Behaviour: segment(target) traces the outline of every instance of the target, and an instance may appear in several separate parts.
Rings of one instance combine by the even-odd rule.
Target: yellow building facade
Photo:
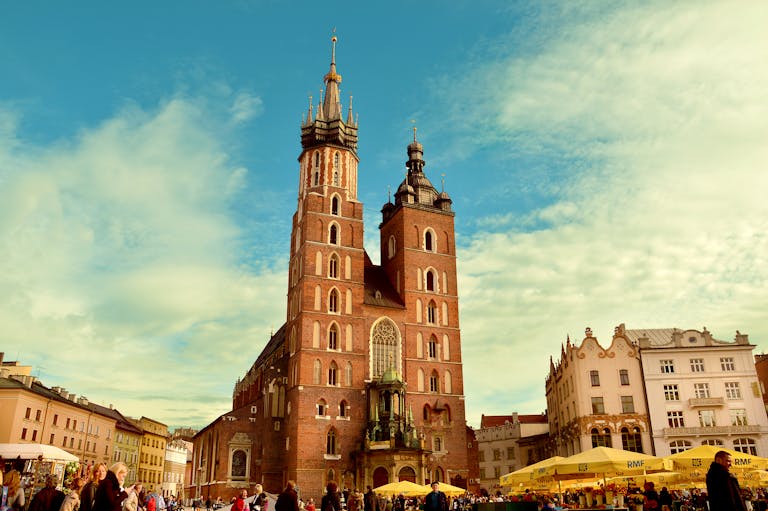
[[[143,430],[139,455],[138,480],[144,483],[144,487],[149,491],[160,491],[164,480],[165,454],[169,433],[166,425],[146,417],[142,417],[139,419],[132,420],[134,424]]]

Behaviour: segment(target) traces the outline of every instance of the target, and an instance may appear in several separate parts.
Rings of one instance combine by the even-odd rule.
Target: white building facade
[[[700,330],[664,329],[640,329],[626,330],[625,335],[639,348],[645,383],[655,455],[664,456],[704,444],[721,446],[743,452],[768,457],[768,422],[752,353],[755,346],[749,343],[748,336],[738,332],[733,342],[716,340],[706,328]]]
[[[552,455],[569,456],[599,446],[603,446],[651,454],[652,448],[639,351],[637,347],[626,337],[622,327],[617,327],[609,348],[603,348],[587,327],[585,337],[579,345],[567,340],[566,345],[562,347],[560,360],[556,363],[550,359],[550,371],[546,381],[547,410]]]
[[[527,446],[521,449],[519,441],[547,434],[549,429],[546,415],[521,415],[515,413],[507,416],[481,416],[481,427],[474,431],[478,446],[478,455],[480,482],[480,486],[491,493],[500,490],[499,481],[500,476],[514,471],[539,461],[548,457],[548,453],[540,452]]]

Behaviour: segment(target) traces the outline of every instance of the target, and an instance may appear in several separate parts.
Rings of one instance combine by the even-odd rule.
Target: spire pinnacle
[[[326,87],[325,95],[323,101],[324,118],[327,120],[341,119],[341,105],[339,95],[339,85],[342,81],[342,77],[336,71],[335,55],[337,38],[335,34],[335,27],[334,33],[331,39],[332,43],[332,58],[329,72],[325,75],[324,79]]]

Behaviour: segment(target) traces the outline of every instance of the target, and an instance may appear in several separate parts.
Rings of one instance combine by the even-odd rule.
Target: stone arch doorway
[[[408,481],[416,483],[416,473],[414,469],[406,466],[401,469],[398,475],[399,481]]]
[[[373,483],[374,488],[381,486],[389,482],[389,475],[387,470],[383,467],[379,467],[374,470],[372,475]]]

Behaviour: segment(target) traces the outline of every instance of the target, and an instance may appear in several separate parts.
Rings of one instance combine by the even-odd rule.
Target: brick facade
[[[322,101],[308,112],[302,124],[297,208],[293,218],[289,262],[286,320],[235,387],[232,409],[194,436],[193,489],[198,496],[228,499],[239,490],[260,483],[270,492],[279,492],[289,479],[297,481],[301,496],[319,498],[328,480],[351,489],[406,478],[422,484],[437,479],[466,487],[468,475],[467,446],[459,322],[453,211],[447,193],[438,193],[423,172],[423,147],[415,140],[408,147],[408,174],[395,195],[395,201],[384,204],[380,229],[382,265],[374,265],[363,248],[363,204],[357,200],[357,124],[350,109],[343,120],[334,55]]]

